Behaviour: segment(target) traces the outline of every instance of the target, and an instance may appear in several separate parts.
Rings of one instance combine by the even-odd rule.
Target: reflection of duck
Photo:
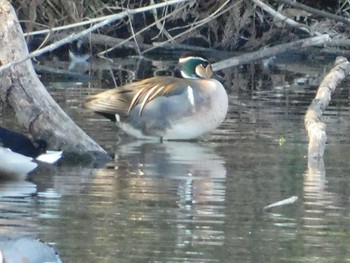
[[[225,178],[226,174],[226,170],[224,166],[224,159],[215,153],[214,149],[194,142],[175,142],[153,143],[147,143],[140,141],[135,142],[119,146],[115,158],[119,160],[126,160],[132,167],[137,168],[142,167],[143,171],[142,173],[151,176],[177,177],[182,176],[187,177],[190,173],[190,176],[197,176],[202,175],[207,178]]]
[[[105,91],[87,98],[86,107],[111,119],[125,132],[135,137],[146,139],[154,138],[167,139],[190,139],[198,137],[217,128],[225,118],[228,106],[228,98],[225,90],[220,82],[212,78],[213,72],[210,64],[206,58],[192,54],[188,54],[179,58],[179,67],[183,78],[178,78],[166,76],[159,76],[128,84],[122,87],[117,88]]]
[[[172,191],[177,190],[180,197],[184,202],[189,197],[195,201],[224,200],[223,184],[226,179],[226,171],[224,159],[216,154],[213,148],[204,146],[197,143],[185,142],[144,143],[139,141],[120,146],[116,154],[117,165],[125,168],[125,162],[131,174],[143,175],[139,178],[132,179],[135,188],[139,182],[141,190],[147,182],[152,183],[148,187],[163,188],[169,186],[168,183],[175,184],[171,187]],[[144,198],[142,191],[140,191],[140,198]],[[158,180],[153,180],[156,176]],[[166,183],[162,180],[158,179],[165,179]]]
[[[225,159],[216,153],[216,149],[213,143],[181,142],[173,142],[153,143],[142,141],[135,141],[129,144],[119,145],[116,151],[114,164],[110,163],[107,169],[101,169],[96,172],[93,185],[97,186],[93,194],[106,197],[106,186],[109,199],[105,199],[107,206],[112,213],[122,215],[126,228],[134,229],[135,224],[142,226],[142,234],[138,229],[126,237],[128,244],[137,234],[139,242],[134,242],[135,251],[142,251],[149,240],[159,240],[164,241],[164,233],[166,233],[166,243],[182,248],[194,247],[213,244],[222,245],[225,238],[222,226],[225,222],[226,170]],[[123,204],[123,212],[121,213],[119,204]],[[114,207],[117,199],[118,208]],[[136,253],[137,257],[142,255]]]
[[[53,163],[60,159],[62,155],[62,151],[46,151],[47,143],[43,140],[37,140],[34,144],[29,138],[22,134],[0,127],[0,161],[0,173],[9,174],[25,175],[37,167],[37,163],[33,162],[33,157],[38,161],[49,163]]]
[[[26,237],[18,237],[14,236],[0,235],[0,263],[20,262],[41,263],[45,262],[56,263],[62,263],[62,262],[56,253],[53,248],[39,241],[32,238]]]

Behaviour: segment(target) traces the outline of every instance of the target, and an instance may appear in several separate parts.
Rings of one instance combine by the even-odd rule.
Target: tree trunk
[[[57,149],[61,149],[67,152],[72,152],[82,154],[88,154],[94,158],[108,160],[110,158],[106,152],[72,121],[70,117],[60,108],[47,91],[37,76],[30,60],[15,65],[1,72],[0,73],[0,91],[1,99],[12,107],[16,114],[18,120],[34,137],[46,140],[50,148]],[[28,56],[28,51],[23,33],[14,10],[8,0],[0,0],[0,66]]]

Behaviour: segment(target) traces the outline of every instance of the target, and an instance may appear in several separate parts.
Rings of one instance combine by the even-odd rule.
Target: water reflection
[[[345,255],[334,253],[334,243],[341,243],[342,236],[345,234],[339,221],[344,215],[345,210],[341,206],[342,202],[338,194],[330,191],[328,188],[328,183],[323,159],[317,159],[309,158],[308,163],[308,169],[304,176],[304,206],[305,212],[303,218],[303,231],[302,231],[305,243],[305,248],[309,248],[311,253],[304,258],[306,259],[311,260],[316,260],[320,262],[329,262],[329,255],[333,253],[335,262],[340,262],[340,259]],[[324,256],[328,258],[326,261],[323,260]],[[323,248],[323,251],[319,251],[318,248]]]
[[[161,212],[161,217],[165,217],[165,223],[175,224],[178,232],[177,239],[177,246],[193,245],[195,242],[222,245],[223,232],[214,230],[212,224],[224,224],[224,216],[225,186],[226,175],[225,162],[223,158],[215,153],[215,149],[209,145],[201,145],[197,143],[181,142],[148,143],[136,142],[120,146],[117,151],[114,169],[120,169],[121,173],[115,173],[121,178],[126,176],[123,171],[123,167],[127,167],[129,174],[128,186],[133,190],[128,192],[128,199],[144,202],[153,201],[166,203],[171,208]],[[157,216],[152,209],[150,214],[141,211],[131,215],[131,219],[137,221],[153,221]]]
[[[163,177],[184,179],[185,178],[208,178],[225,179],[226,175],[226,171],[224,167],[225,162],[223,158],[215,153],[214,147],[209,144],[200,144],[200,142],[175,142],[167,141],[163,143],[150,143],[139,141],[127,144],[118,147],[115,156],[116,164],[128,162],[129,167],[132,169],[136,168],[140,171],[136,172],[141,175],[156,176]]]
[[[30,182],[28,182],[23,179],[24,180],[2,180],[0,186],[0,198],[5,197],[23,197],[30,196],[36,193],[36,185]]]
[[[323,166],[309,167],[302,177],[306,159],[300,157],[300,150],[292,155],[294,144],[288,144],[278,150],[277,144],[269,147],[260,140],[257,146],[257,141],[236,145],[234,154],[229,144],[223,152],[222,144],[206,143],[181,143],[177,142],[153,143],[136,142],[118,146],[116,153],[116,160],[103,169],[86,169],[62,166],[57,168],[57,175],[46,182],[35,181],[39,187],[36,209],[38,225],[45,226],[44,231],[49,240],[60,240],[57,250],[72,261],[91,262],[112,262],[116,259],[138,262],[159,260],[168,261],[182,261],[189,258],[194,262],[222,262],[229,258],[238,262],[256,262],[263,258],[266,263],[277,258],[280,262],[289,260],[292,254],[295,260],[310,261],[324,257],[329,259],[329,253],[336,253],[332,243],[339,241],[342,228],[337,220],[344,218],[338,196],[328,189]],[[263,214],[260,209],[268,203],[290,196],[292,193],[301,197],[295,204],[275,209],[271,213]],[[259,157],[259,164],[254,160],[248,158],[252,156]],[[312,250],[306,254],[303,248]],[[50,192],[60,195],[55,198]],[[227,167],[233,168],[227,173]],[[256,146],[248,148],[251,143]]]
[[[68,258],[73,262],[115,262],[116,258],[130,262],[144,262],[159,259],[170,261],[182,260],[189,257],[196,258],[200,262],[208,261],[213,262],[217,258],[211,255],[213,248],[223,246],[224,240],[226,177],[225,159],[216,153],[216,145],[209,144],[169,142],[156,144],[136,142],[119,146],[116,151],[116,161],[111,163],[104,169],[98,169],[71,171],[65,167],[59,167],[59,176],[55,176],[52,181],[41,186],[39,192],[53,191],[60,194],[59,198],[48,198],[39,194],[38,211],[42,225],[52,225],[45,231],[51,240],[61,240],[57,247],[63,258]]]

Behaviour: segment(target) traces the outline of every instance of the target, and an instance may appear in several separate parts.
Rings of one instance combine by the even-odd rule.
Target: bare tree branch
[[[296,8],[301,9],[314,14],[328,18],[336,21],[346,23],[344,24],[350,25],[350,20],[342,16],[339,16],[322,10],[316,9],[306,5],[299,3],[295,1],[289,0],[273,0],[280,3],[288,4],[286,5],[292,6]]]
[[[238,65],[247,63],[261,59],[266,57],[270,57],[275,55],[281,53],[285,52],[289,50],[304,48],[310,46],[318,45],[322,45],[329,41],[330,41],[330,37],[326,34],[324,35],[318,36],[300,40],[295,41],[290,43],[286,43],[267,48],[257,51],[227,59],[213,64],[213,70],[216,71]]]
[[[69,36],[46,47],[35,51],[31,53],[25,57],[20,57],[11,62],[0,67],[0,72],[11,67],[12,66],[48,52],[53,50],[65,44],[69,43],[82,37],[102,27],[111,23],[116,20],[118,20],[129,15],[135,14],[166,6],[183,2],[188,2],[191,0],[171,0],[169,1],[150,6],[134,9],[129,9],[120,13],[113,15],[109,16],[101,22],[92,26],[91,27],[76,34],[74,33]]]
[[[304,120],[305,126],[308,133],[309,140],[308,149],[308,158],[322,158],[324,153],[326,140],[326,126],[320,119],[323,113],[327,107],[331,99],[331,95],[339,84],[350,72],[350,64],[345,57],[338,57],[335,62],[335,66],[331,70],[324,78],[319,87],[315,98],[310,105],[305,115]]]
[[[308,26],[301,24],[283,15],[272,8],[268,5],[259,0],[252,0],[254,3],[267,12],[273,17],[278,20],[282,21],[289,25],[293,27],[295,27],[313,36],[318,34],[315,32],[311,32]]]

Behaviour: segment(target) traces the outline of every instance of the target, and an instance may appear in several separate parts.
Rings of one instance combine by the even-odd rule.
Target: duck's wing
[[[117,115],[127,116],[132,109],[141,103],[140,112],[140,116],[143,110],[149,102],[159,96],[168,96],[181,94],[190,84],[189,80],[172,77],[154,77],[128,84],[122,87],[109,90],[87,97],[85,106],[90,109],[106,116],[110,118],[108,115],[112,115],[119,114]]]
[[[140,81],[139,84],[138,91],[133,98],[128,108],[128,113],[135,107],[140,104],[140,108],[139,115],[141,115],[143,110],[147,104],[156,98],[162,96],[167,96],[178,95],[184,92],[189,85],[190,85],[189,80],[172,77],[156,77]]]
[[[127,115],[129,105],[137,90],[132,89],[127,87],[123,87],[117,88],[112,89],[93,95],[86,97],[85,107],[89,109],[99,113],[109,115],[107,114],[113,115],[117,114],[122,115]]]
[[[46,151],[46,152],[40,155],[36,158],[36,160],[47,163],[52,164],[58,161],[62,156],[63,152],[61,151]]]

